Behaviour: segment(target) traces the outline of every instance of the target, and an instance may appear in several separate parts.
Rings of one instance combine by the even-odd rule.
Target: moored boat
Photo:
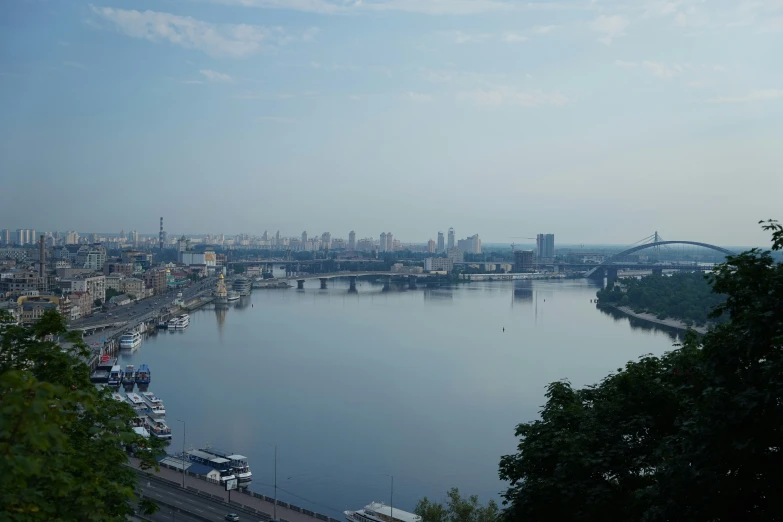
[[[189,324],[189,315],[187,314],[183,314],[179,316],[178,316],[176,320],[176,322],[174,328],[178,330],[185,329]],[[171,328],[171,326],[168,327]]]
[[[114,360],[107,354],[103,354],[96,368],[91,374],[90,377],[91,382],[96,383],[107,383],[109,375],[114,365]]]
[[[146,402],[142,398],[139,394],[135,393],[128,393],[126,396],[126,400],[131,404],[132,408],[138,412],[141,412],[147,410],[148,406]]]
[[[142,392],[141,395],[144,400],[148,405],[147,412],[152,416],[156,418],[164,417],[166,412],[165,407],[161,399],[156,396],[151,392]]]
[[[236,454],[209,447],[200,449],[201,452],[208,453],[220,458],[228,459],[231,472],[238,480],[239,487],[247,487],[252,480],[252,473],[250,470],[247,457],[239,454]]]
[[[126,366],[122,380],[122,384],[135,384],[135,369],[134,365],[130,364]]]
[[[122,335],[120,339],[120,348],[125,349],[132,349],[138,347],[141,343],[142,339],[141,334],[135,331],[127,334]]]
[[[135,380],[136,384],[140,386],[147,385],[151,382],[151,374],[150,370],[146,364],[141,364],[136,374],[136,378]]]
[[[421,522],[421,517],[413,513],[394,508],[378,502],[372,502],[362,509],[354,511],[344,511],[345,517],[348,522]]]
[[[234,302],[240,299],[240,293],[234,290],[228,290],[227,293],[227,301],[230,302]]]
[[[172,435],[171,428],[161,419],[148,416],[146,420],[147,424],[147,429],[151,435],[160,438],[167,439],[171,439]]]
[[[119,365],[114,365],[110,371],[107,380],[107,384],[110,386],[119,386],[122,382],[124,373]]]

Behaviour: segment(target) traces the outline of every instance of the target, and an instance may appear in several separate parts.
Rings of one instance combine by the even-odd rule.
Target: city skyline
[[[0,208],[0,226],[14,228],[92,230],[98,221],[105,230],[155,230],[157,217],[166,215],[167,229],[184,233],[311,229],[313,224],[343,235],[361,223],[360,236],[393,229],[395,236],[426,243],[441,227],[452,226],[464,237],[477,232],[489,243],[550,229],[564,242],[627,244],[658,229],[663,236],[726,244],[765,244],[756,221],[777,216],[783,183],[777,167],[783,163],[783,72],[770,50],[781,46],[783,4],[770,0],[734,3],[676,2],[560,2],[555,6],[494,0],[345,2],[334,0],[299,2],[193,0],[117,2],[77,0],[68,3],[10,2],[2,7],[0,43],[5,51],[0,65],[0,165],[6,195]],[[36,212],[29,212],[33,193]]]

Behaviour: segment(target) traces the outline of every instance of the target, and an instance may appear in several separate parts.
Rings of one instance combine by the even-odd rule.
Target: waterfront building
[[[522,251],[524,250],[518,250],[514,252],[514,272],[529,272],[534,270],[534,254],[532,250]]]
[[[455,247],[447,250],[447,257],[454,262],[464,262],[464,252],[460,249]]]
[[[555,255],[554,248],[554,234],[537,234],[536,242],[537,248],[537,255],[539,263],[551,263],[554,259]]]
[[[442,231],[438,231],[437,236],[437,251],[438,253],[445,252],[445,248],[444,235]]]
[[[457,247],[464,252],[474,254],[482,254],[481,241],[478,235],[478,233],[463,240],[459,240]]]
[[[447,258],[426,258],[424,262],[424,270],[429,272],[434,271],[444,271],[449,272],[453,271],[454,263],[453,259]]]

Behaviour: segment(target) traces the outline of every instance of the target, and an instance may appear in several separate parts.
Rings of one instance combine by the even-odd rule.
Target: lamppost
[[[183,431],[182,454],[182,487],[185,488],[185,454],[186,432],[186,425],[185,421],[180,419],[176,419],[177,421],[182,422],[183,426]]]
[[[393,491],[394,479],[393,475],[389,474],[382,474],[385,476],[390,477],[391,481],[390,503],[390,514],[391,522],[394,522],[393,515]]]

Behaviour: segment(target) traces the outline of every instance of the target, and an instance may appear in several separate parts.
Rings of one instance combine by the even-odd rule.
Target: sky
[[[783,0],[696,1],[690,0],[549,0],[14,0],[0,3],[0,228],[155,233],[161,215],[170,233],[281,233],[287,237],[331,231],[333,237],[376,236],[387,230],[405,242],[423,242],[454,226],[458,239],[477,233],[487,242],[504,242],[542,232],[555,234],[558,242],[628,244],[658,231],[662,237],[727,245],[770,244],[756,222],[781,216],[783,189]]]

